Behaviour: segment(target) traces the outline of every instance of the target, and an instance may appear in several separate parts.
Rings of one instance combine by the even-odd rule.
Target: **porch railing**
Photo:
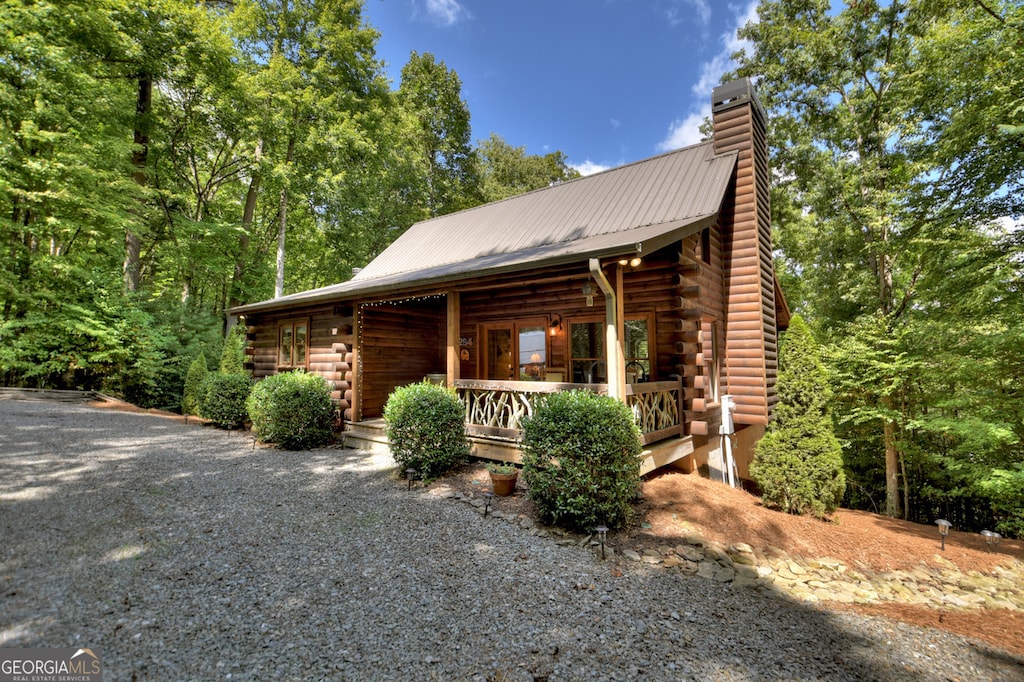
[[[532,414],[537,400],[543,394],[575,389],[590,390],[600,394],[607,394],[607,384],[585,384],[542,382],[461,380],[455,382],[456,391],[466,406],[467,429],[470,435],[511,440],[518,440],[521,435],[521,421],[524,416]],[[626,400],[641,431],[644,445],[683,434],[682,387],[681,380],[626,385]]]

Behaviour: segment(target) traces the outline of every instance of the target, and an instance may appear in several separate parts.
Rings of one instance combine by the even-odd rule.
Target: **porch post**
[[[615,290],[602,271],[599,260],[592,257],[589,261],[591,273],[604,293],[606,305],[606,359],[609,396],[619,400],[625,400],[625,387],[624,364],[621,360],[624,356],[621,345],[620,336],[622,328],[621,311],[622,304],[617,298]],[[621,289],[621,271],[617,276],[617,280]]]
[[[459,343],[460,337],[460,294],[456,291],[448,291],[447,296],[447,345],[446,362],[447,386],[454,386],[454,382],[460,379]]]
[[[362,338],[361,304],[357,301],[353,301],[353,331],[352,364],[350,368],[352,378],[351,393],[352,397],[351,402],[352,422],[362,422],[362,401],[361,397],[362,387],[362,362],[361,358]]]

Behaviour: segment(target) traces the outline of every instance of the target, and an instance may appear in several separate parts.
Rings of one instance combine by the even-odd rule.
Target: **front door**
[[[546,322],[542,319],[505,324],[488,325],[484,327],[485,346],[483,375],[485,379],[505,381],[513,380],[518,381],[543,380],[547,362]]]

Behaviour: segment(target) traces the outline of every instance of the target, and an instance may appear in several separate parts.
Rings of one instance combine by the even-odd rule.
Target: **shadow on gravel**
[[[746,679],[804,678],[934,680],[918,660],[904,666],[881,662],[890,637],[899,637],[903,626],[879,619],[868,636],[851,631],[845,616],[665,572],[637,570],[620,577],[582,550],[560,547],[460,505],[413,491],[389,474],[391,459],[339,448],[292,453],[253,445],[250,436],[146,415],[40,402],[2,401],[0,413],[0,647],[98,646],[112,679],[225,678],[387,678],[398,670],[400,678],[491,679],[505,669],[520,674],[504,679],[543,679],[556,670],[591,670],[594,678],[686,679],[685,671]],[[524,580],[545,587],[545,600],[525,603],[493,596]],[[1021,662],[980,648],[976,652],[1012,676]],[[491,641],[493,649],[462,643]],[[564,673],[551,679],[584,679]]]

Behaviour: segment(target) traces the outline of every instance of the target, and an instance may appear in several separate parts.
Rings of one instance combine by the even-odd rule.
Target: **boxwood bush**
[[[384,418],[391,452],[403,470],[413,467],[421,478],[430,480],[443,474],[467,457],[470,450],[465,427],[465,408],[453,390],[426,382],[399,387],[390,395],[384,409]]]
[[[575,390],[547,395],[538,402],[533,414],[523,419],[523,470],[531,497],[537,505],[538,512],[544,521],[571,529],[588,532],[601,523],[611,528],[621,527],[630,518],[639,483],[640,454],[642,450],[641,434],[628,407],[620,401],[583,390]]]
[[[244,425],[247,418],[245,403],[252,388],[252,381],[247,374],[228,374],[217,372],[209,375],[205,383],[200,404],[200,415],[223,428],[234,428]]]
[[[335,406],[331,398],[331,387],[321,375],[298,371],[269,376],[257,383],[247,401],[246,406],[253,430],[260,440],[277,444],[286,449],[299,450],[322,446],[330,442],[333,436],[335,421]]]

